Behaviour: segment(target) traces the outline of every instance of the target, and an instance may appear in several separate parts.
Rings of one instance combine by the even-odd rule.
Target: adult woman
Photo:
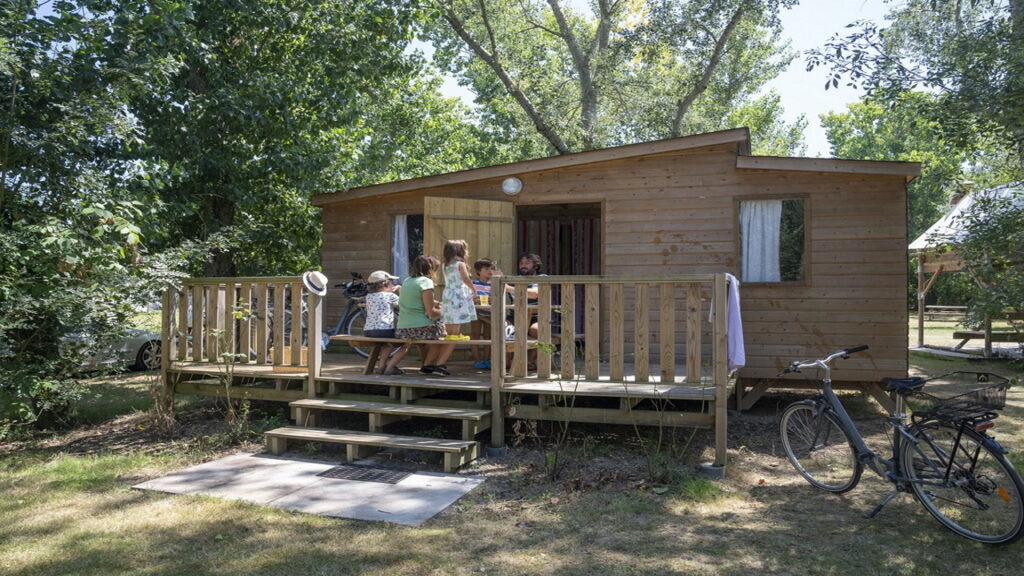
[[[409,340],[442,339],[447,335],[444,324],[440,322],[442,305],[434,300],[433,292],[434,278],[441,264],[435,257],[420,255],[413,262],[410,268],[410,277],[403,283],[399,299],[399,316],[396,332],[396,337]],[[445,364],[455,348],[454,344],[438,346],[427,346],[420,373],[442,376],[450,375]]]

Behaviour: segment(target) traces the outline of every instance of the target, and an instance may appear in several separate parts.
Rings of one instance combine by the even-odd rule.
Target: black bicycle
[[[1024,526],[1024,481],[1005,455],[1009,452],[990,435],[998,411],[1004,407],[1009,380],[990,373],[956,372],[933,378],[883,379],[888,391],[896,395],[896,409],[886,418],[892,455],[887,459],[869,448],[831,386],[831,362],[868,349],[867,345],[838,351],[822,359],[793,362],[782,374],[813,368],[823,369],[822,394],[786,407],[780,425],[783,446],[790,462],[811,485],[836,494],[855,488],[865,466],[894,485],[894,489],[868,516],[873,517],[900,492],[911,492],[937,521],[963,537],[986,544],[1007,544],[1020,539]],[[907,406],[913,411],[909,418],[904,411]],[[921,391],[928,383],[931,393]]]
[[[361,274],[357,272],[351,272],[351,278],[348,282],[336,284],[335,288],[340,288],[342,296],[346,299],[346,304],[334,327],[328,329],[325,333],[327,337],[343,334],[360,336],[364,334],[364,327],[366,322],[365,299],[368,292],[367,284]],[[348,344],[356,353],[365,358],[369,356],[369,350],[349,342]]]
[[[334,326],[321,333],[321,348],[325,350],[329,342],[329,337],[338,334],[363,335],[366,320],[365,305],[365,297],[368,292],[367,284],[359,272],[351,272],[352,279],[347,282],[336,284],[335,287],[340,289],[342,295],[346,300],[346,305]],[[300,325],[302,346],[308,345],[308,306],[304,300],[301,304],[301,314]],[[292,317],[290,297],[286,301],[283,313],[284,323],[284,335],[285,343],[289,341],[292,329]],[[267,321],[270,334],[270,342],[273,346],[274,322],[275,316],[273,306],[269,305]],[[368,357],[369,350],[349,342],[349,346],[357,353],[363,357]]]

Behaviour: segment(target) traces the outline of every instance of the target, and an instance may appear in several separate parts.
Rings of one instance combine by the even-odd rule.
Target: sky
[[[840,82],[839,87],[825,90],[826,69],[819,68],[810,72],[806,72],[806,57],[798,56],[790,65],[788,69],[769,85],[781,94],[781,103],[786,112],[786,121],[792,122],[803,113],[809,122],[805,133],[806,155],[810,157],[828,157],[832,155],[819,118],[820,114],[845,110],[847,105],[856,101],[862,96],[862,92],[848,88]],[[890,10],[893,3],[886,4],[883,0],[801,0],[800,4],[781,14],[785,34],[790,38],[793,49],[799,52],[822,47],[834,34],[847,35],[846,25],[857,20],[872,20],[878,23],[884,23],[884,14]]]
[[[805,56],[800,55],[790,64],[789,68],[768,85],[779,93],[787,122],[793,123],[801,114],[806,116],[808,125],[805,131],[806,157],[831,157],[830,149],[818,116],[825,113],[845,110],[847,105],[858,100],[863,93],[846,87],[841,82],[839,88],[824,90],[826,70],[821,68],[807,73]],[[799,53],[824,46],[825,42],[835,34],[846,35],[846,25],[858,20],[871,20],[882,23],[893,2],[886,4],[884,0],[800,0],[799,4],[781,14],[785,34],[791,41],[791,48]],[[449,78],[442,89],[447,96],[459,96],[472,106],[472,94]],[[579,4],[581,0],[568,0],[568,5]]]

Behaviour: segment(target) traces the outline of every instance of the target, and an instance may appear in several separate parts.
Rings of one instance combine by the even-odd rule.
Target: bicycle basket
[[[929,419],[948,420],[962,420],[983,415],[990,411],[1004,409],[1006,402],[1006,392],[1009,386],[1008,379],[992,373],[957,371],[926,380],[925,391],[916,392],[907,397],[907,402],[916,417]]]

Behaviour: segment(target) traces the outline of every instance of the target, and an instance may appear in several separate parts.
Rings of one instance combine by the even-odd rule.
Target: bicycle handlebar
[[[852,354],[870,349],[868,345],[861,345],[850,348],[844,349],[837,351],[822,359],[808,360],[801,360],[795,361],[778,376],[790,373],[799,372],[801,368],[808,368],[815,367],[828,369],[828,365],[838,358],[847,358]]]

